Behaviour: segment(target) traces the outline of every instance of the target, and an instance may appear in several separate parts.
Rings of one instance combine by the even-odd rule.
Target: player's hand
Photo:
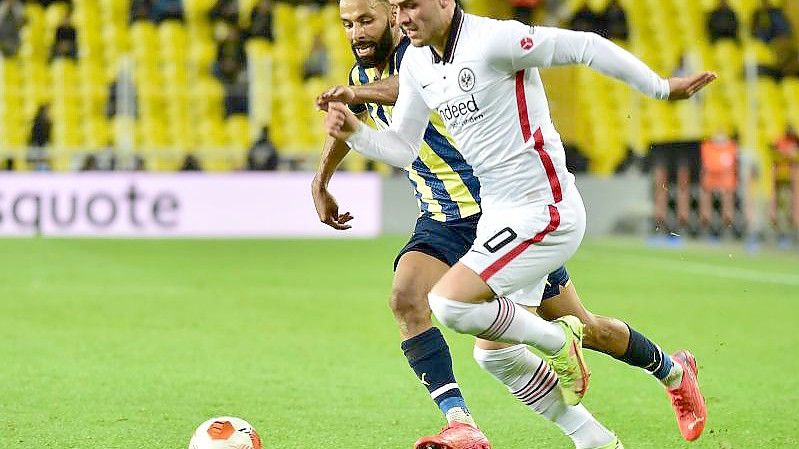
[[[354,218],[348,211],[343,214],[338,214],[338,205],[335,199],[324,186],[312,186],[312,194],[317,213],[321,222],[337,230],[346,230],[351,228],[351,225],[345,224]]]
[[[327,115],[325,119],[325,129],[330,136],[343,141],[350,137],[354,133],[359,129],[360,122],[353,112],[345,105],[339,102],[331,102],[328,106]]]
[[[673,77],[668,79],[670,89],[669,100],[680,100],[689,98],[713,81],[717,78],[717,73],[707,71],[684,77]]]
[[[352,103],[355,99],[355,92],[350,86],[334,86],[317,97],[316,102],[317,108],[324,111],[328,111],[328,106],[330,102],[341,102],[347,104]]]

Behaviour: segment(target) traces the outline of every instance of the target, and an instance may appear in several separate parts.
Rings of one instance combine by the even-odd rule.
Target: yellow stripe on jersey
[[[406,167],[409,179],[415,187],[417,200],[422,214],[438,221],[445,221],[463,218],[479,213],[479,181],[474,176],[471,168],[457,150],[454,140],[446,130],[444,123],[437,113],[433,112],[430,116],[430,123],[425,133],[419,156],[410,166]],[[350,106],[353,111],[368,112],[376,128],[384,129],[390,126],[390,119],[393,107],[385,105],[366,104]],[[386,78],[393,75],[386,70],[378,74],[375,68],[360,68],[356,63],[349,75],[351,85],[363,85],[375,80]],[[394,67],[398,67],[400,61],[394,61]]]
[[[412,182],[417,193],[417,203],[419,203],[420,210],[430,215],[430,217],[438,221],[446,221],[446,216],[441,205],[435,198],[430,187],[426,183],[425,179],[421,176],[417,170],[414,170],[409,167],[405,169],[411,182]]]

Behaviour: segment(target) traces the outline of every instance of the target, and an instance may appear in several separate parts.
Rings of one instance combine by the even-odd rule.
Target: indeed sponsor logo
[[[481,111],[477,104],[474,95],[472,94],[469,99],[460,102],[448,104],[438,109],[438,111],[441,117],[446,121],[451,121],[453,120],[458,121],[457,119],[464,117],[468,114],[473,113],[471,114]]]

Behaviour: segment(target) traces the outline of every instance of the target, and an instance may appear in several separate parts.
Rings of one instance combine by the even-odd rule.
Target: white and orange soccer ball
[[[199,425],[192,437],[189,444],[188,449],[262,449],[262,445],[258,434],[254,428],[246,421],[240,418],[234,417],[216,417],[208,420]]]

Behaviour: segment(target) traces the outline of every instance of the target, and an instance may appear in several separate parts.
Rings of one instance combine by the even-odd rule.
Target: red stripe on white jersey
[[[532,134],[529,120],[524,87],[524,80],[525,70],[516,72],[515,82],[516,90],[516,97],[520,123],[523,137],[525,143],[529,140]]]
[[[542,132],[539,127],[534,134],[534,147],[541,160],[548,178],[555,203],[562,201],[562,192],[558,177],[552,160],[544,147],[544,141]]]
[[[524,82],[525,70],[516,72],[515,81],[517,106],[522,134],[525,143],[529,141],[532,136],[534,139],[534,147],[540,158],[545,170],[548,179],[555,203],[562,201],[562,192],[557,173],[551,158],[544,148],[544,141],[540,126],[533,134],[530,124],[528,113]]]
[[[486,281],[508,264],[531,245],[541,242],[546,235],[556,230],[560,223],[560,218],[558,210],[555,206],[549,204],[550,221],[546,228],[537,234],[532,238],[522,242],[501,257],[480,273],[481,278]]]

